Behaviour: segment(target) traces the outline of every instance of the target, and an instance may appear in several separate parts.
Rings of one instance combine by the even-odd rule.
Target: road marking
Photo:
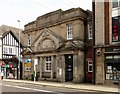
[[[30,88],[23,87],[17,86],[5,85],[4,86],[17,88],[24,89],[37,91],[51,93],[49,92],[53,93],[51,92],[55,93],[53,91],[43,90]]]

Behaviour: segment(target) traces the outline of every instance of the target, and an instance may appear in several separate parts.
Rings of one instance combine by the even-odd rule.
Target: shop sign
[[[105,52],[116,52],[120,51],[120,48],[105,48]]]
[[[2,65],[3,68],[11,68],[16,67],[11,64],[9,65],[4,65],[6,64]]]
[[[25,59],[25,61],[26,63],[31,62],[33,61],[30,59]]]
[[[34,59],[34,65],[37,65],[38,63],[38,59]]]
[[[32,63],[31,62],[27,63],[25,61],[24,66],[27,67],[31,67],[32,65]]]

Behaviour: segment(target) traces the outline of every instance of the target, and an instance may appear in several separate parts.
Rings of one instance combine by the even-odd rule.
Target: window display
[[[120,79],[120,60],[119,62],[120,58],[114,58],[114,55],[113,58],[109,60],[107,58],[106,60],[106,64],[105,62],[106,69],[105,67],[106,71],[106,80],[120,80],[119,77]]]

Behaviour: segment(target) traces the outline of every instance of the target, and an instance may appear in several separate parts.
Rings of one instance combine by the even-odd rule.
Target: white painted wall
[[[2,59],[2,40],[0,36],[0,59]]]
[[[18,47],[13,46],[9,46],[3,45],[3,54],[9,54],[16,55],[17,53],[16,52],[16,48]],[[12,52],[11,54],[9,48],[13,49],[12,50]]]
[[[113,8],[112,11],[112,17],[115,17],[120,15],[120,8]]]

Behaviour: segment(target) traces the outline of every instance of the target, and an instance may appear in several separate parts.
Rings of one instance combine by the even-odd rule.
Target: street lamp
[[[20,51],[21,53],[20,48],[20,20],[17,20],[17,21],[19,24],[19,42],[18,53],[19,51],[18,56],[19,59],[18,64],[18,75],[20,79]]]

